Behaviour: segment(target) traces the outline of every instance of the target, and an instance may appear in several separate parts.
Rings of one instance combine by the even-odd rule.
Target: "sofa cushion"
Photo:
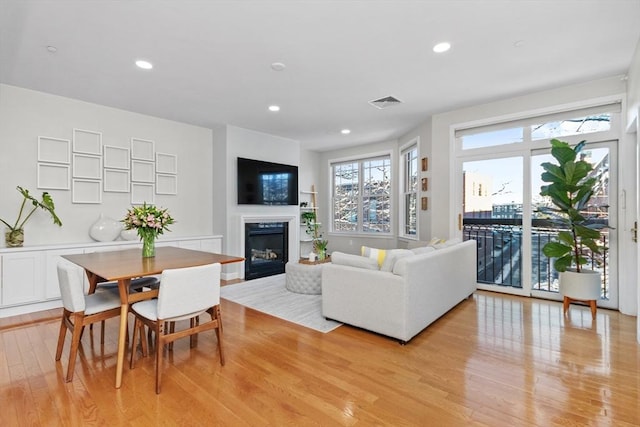
[[[378,263],[376,259],[369,258],[357,255],[335,251],[331,253],[331,263],[336,264],[372,270],[378,270],[379,268]]]
[[[413,251],[406,249],[393,249],[388,251],[381,267],[380,268],[381,271],[391,272],[393,270],[394,266],[398,260],[404,257],[415,255]]]
[[[421,247],[418,247],[411,250],[415,255],[431,252],[436,250],[434,247],[430,246],[425,246]]]
[[[440,249],[452,246],[458,244],[462,242],[462,239],[458,238],[454,238],[444,241],[431,245],[429,245],[433,247],[436,249]]]
[[[379,268],[381,267],[384,262],[385,258],[387,254],[387,250],[381,249],[372,248],[365,246],[361,246],[361,256],[369,258],[376,260]]]

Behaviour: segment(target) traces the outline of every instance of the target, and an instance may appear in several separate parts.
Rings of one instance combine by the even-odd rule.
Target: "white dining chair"
[[[165,345],[171,343],[177,339],[189,336],[193,339],[194,335],[208,330],[215,329],[217,338],[221,365],[225,365],[222,336],[222,323],[220,307],[220,283],[221,265],[217,263],[200,266],[165,270],[161,276],[158,298],[135,303],[131,307],[131,311],[135,316],[130,364],[130,368],[134,369],[135,357],[136,339],[138,332],[141,339],[142,353],[146,354],[146,340],[144,336],[144,324],[154,331],[156,336],[155,353],[156,393],[160,394],[161,384],[161,363]],[[169,328],[165,326],[182,320],[190,320],[188,328],[175,331],[173,325]],[[206,312],[210,314],[211,320],[203,323],[199,322],[199,316]]]
[[[121,302],[118,293],[106,290],[89,295],[84,295],[82,270],[74,266],[61,263],[57,266],[58,279],[63,305],[63,310],[57,347],[55,360],[60,361],[64,345],[67,329],[71,331],[72,335],[67,372],[65,379],[66,383],[72,381],[74,374],[75,362],[82,333],[84,326],[120,315]],[[101,344],[104,344],[104,324],[101,333]]]

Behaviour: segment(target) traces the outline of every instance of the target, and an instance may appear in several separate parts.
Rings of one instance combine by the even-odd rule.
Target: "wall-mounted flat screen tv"
[[[275,163],[238,157],[237,162],[237,204],[264,205],[298,205],[298,166]]]

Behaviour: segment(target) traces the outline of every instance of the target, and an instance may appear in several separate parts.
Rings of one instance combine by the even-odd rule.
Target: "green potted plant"
[[[38,208],[40,208],[48,212],[52,218],[55,225],[62,226],[62,224],[55,212],[55,208],[53,200],[48,192],[42,192],[41,201],[32,196],[27,189],[17,186],[17,189],[23,197],[22,203],[16,221],[12,225],[6,221],[0,218],[0,220],[8,229],[5,233],[5,239],[7,247],[19,247],[23,245],[24,239],[24,226]],[[31,202],[32,208],[27,208],[27,201]]]
[[[599,173],[595,173],[591,164],[583,159],[580,154],[585,145],[585,140],[573,147],[563,141],[551,139],[551,153],[557,163],[546,162],[541,165],[544,170],[540,178],[548,184],[541,187],[540,195],[549,197],[554,207],[541,207],[539,210],[550,215],[554,223],[563,230],[558,233],[557,240],[549,242],[543,247],[543,252],[546,256],[555,260],[553,265],[560,275],[560,292],[564,297],[565,313],[571,300],[589,301],[595,315],[595,303],[601,296],[601,280],[599,272],[584,268],[589,261],[599,263],[605,248],[600,244],[602,231],[607,225],[585,213],[600,178]]]

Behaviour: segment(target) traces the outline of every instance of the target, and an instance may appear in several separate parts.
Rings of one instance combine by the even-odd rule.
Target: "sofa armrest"
[[[322,276],[322,310],[325,317],[401,339],[397,333],[404,328],[405,294],[404,278],[388,272],[370,270],[342,265],[327,264],[323,267]]]

